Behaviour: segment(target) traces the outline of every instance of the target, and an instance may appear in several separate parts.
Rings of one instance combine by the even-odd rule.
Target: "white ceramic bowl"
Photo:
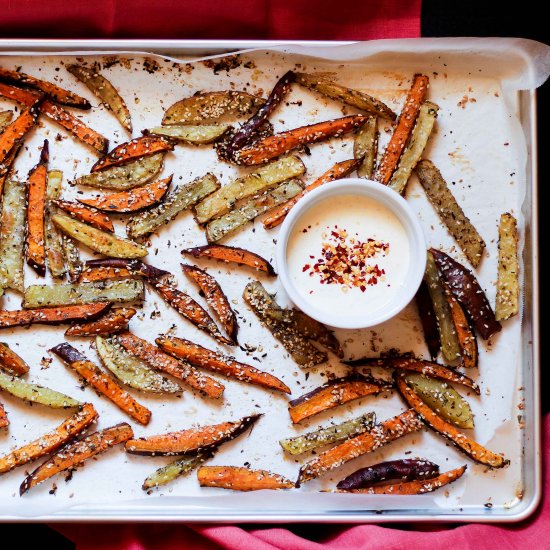
[[[426,243],[422,229],[416,216],[404,198],[386,186],[374,181],[357,178],[349,178],[326,184],[305,195],[292,209],[282,224],[278,238],[276,254],[277,268],[280,281],[291,300],[297,307],[313,318],[331,327],[350,329],[372,327],[390,319],[399,313],[414,297],[421,283],[426,263]],[[298,289],[290,277],[287,261],[287,250],[289,239],[295,226],[308,210],[321,202],[333,198],[339,195],[362,195],[378,202],[394,213],[401,222],[409,239],[409,261],[407,266],[403,266],[407,271],[404,283],[389,302],[378,308],[365,311],[364,315],[350,317],[344,312],[322,310],[315,306],[315,302]]]

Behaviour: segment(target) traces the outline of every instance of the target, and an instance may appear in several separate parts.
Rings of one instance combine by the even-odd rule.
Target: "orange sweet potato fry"
[[[105,214],[94,208],[82,205],[75,202],[58,199],[53,201],[54,204],[64,211],[68,213],[76,219],[99,229],[110,232],[114,232],[114,227],[111,219]]]
[[[12,151],[18,148],[23,141],[26,135],[35,125],[38,117],[39,109],[42,98],[38,98],[38,100],[22,111],[20,115],[7,126],[0,135],[0,166],[2,166],[6,160],[10,160]]]
[[[197,473],[198,480],[201,487],[213,487],[233,490],[238,491],[244,491],[290,489],[295,487],[294,483],[280,475],[264,470],[254,470],[243,467],[231,466],[202,466]]]
[[[0,343],[0,368],[15,376],[21,376],[29,372],[29,367],[23,359],[17,354],[5,343]]]
[[[9,424],[9,420],[2,404],[0,402],[0,428],[3,428],[8,426]]]
[[[85,323],[76,324],[68,328],[65,332],[65,336],[92,336],[112,334],[126,329],[129,322],[136,312],[135,308],[127,307],[121,307],[112,309],[99,319]]]
[[[140,277],[135,273],[125,268],[107,267],[90,267],[86,266],[80,274],[78,278],[78,282],[92,282],[112,280],[132,278]]]

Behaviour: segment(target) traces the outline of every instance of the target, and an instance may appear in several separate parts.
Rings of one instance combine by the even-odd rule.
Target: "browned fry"
[[[421,419],[412,408],[377,425],[369,431],[347,440],[321,454],[301,467],[297,484],[313,479],[354,459],[367,453],[372,452],[389,443],[403,436],[420,430],[423,425]]]
[[[0,163],[0,196],[2,195],[5,183],[12,170],[17,156],[21,148],[22,144],[18,144],[20,145],[12,149],[10,153],[6,157],[2,163]]]
[[[224,386],[215,380],[202,374],[196,369],[187,363],[179,361],[163,352],[156,346],[128,332],[122,332],[117,335],[115,341],[124,347],[126,351],[144,361],[157,370],[164,372],[184,381],[193,388],[215,399],[220,398],[223,394]]]
[[[0,167],[3,166],[6,160],[13,161],[10,155],[16,149],[20,146],[28,132],[35,126],[38,116],[40,105],[42,98],[38,98],[38,100],[22,111],[20,115],[6,127],[0,135]]]
[[[302,145],[323,141],[332,137],[337,137],[353,131],[362,125],[369,117],[361,115],[354,115],[300,127],[258,140],[251,145],[235,152],[234,159],[238,164],[253,165],[264,163]]]
[[[63,343],[56,346],[50,350],[64,361],[93,387],[112,401],[122,410],[131,417],[138,422],[145,425],[149,423],[151,416],[151,412],[145,407],[140,404],[112,378],[108,376],[76,349],[68,343]]]
[[[55,451],[62,446],[68,443],[97,419],[98,415],[92,404],[87,403],[83,405],[81,409],[54,429],[35,440],[23,446],[16,449],[4,456],[0,457],[0,474],[5,473],[15,468],[29,463]]]
[[[96,209],[73,202],[59,199],[52,202],[61,209],[80,221],[102,230],[110,232],[114,232],[114,227],[111,219],[105,214]]]
[[[143,277],[148,280],[151,279],[164,280],[172,276],[169,272],[158,268],[137,259],[107,258],[105,259],[90,260],[85,263],[86,270],[94,270],[101,268],[108,270],[104,273],[112,273],[117,275],[116,279],[120,273],[128,273],[130,278],[137,277]]]
[[[90,435],[73,443],[71,443],[62,448],[55,454],[26,477],[20,487],[20,495],[22,495],[30,489],[63,471],[74,468],[88,459],[97,455],[105,451],[111,447],[125,442],[133,436],[132,428],[126,423],[121,423],[114,426]]]
[[[237,344],[238,326],[237,318],[225,294],[216,279],[203,270],[195,266],[185,264],[181,264],[184,274],[188,276],[191,280],[195,282],[204,296],[208,304],[215,312],[223,328],[234,344]]]
[[[295,487],[294,483],[280,475],[264,470],[252,470],[244,467],[230,466],[202,466],[197,473],[198,480],[201,487],[214,487],[239,491],[290,489]]]
[[[0,402],[0,428],[3,428],[8,426],[9,424],[9,420],[7,416],[6,412],[2,404]]]
[[[358,168],[363,159],[349,159],[349,160],[338,162],[297,195],[281,205],[272,210],[267,218],[263,221],[264,228],[271,229],[282,223],[286,216],[298,201],[310,192],[324,184],[345,177]]]
[[[107,195],[99,196],[95,198],[78,198],[79,202],[106,212],[127,213],[136,212],[144,209],[156,204],[163,198],[167,191],[172,180],[172,176],[131,190]]]
[[[166,338],[162,336],[156,339],[157,345],[164,351],[173,356],[184,360],[197,367],[200,367],[245,382],[284,392],[290,394],[290,390],[281,380],[270,374],[259,370],[249,365],[241,363],[231,358],[198,345],[190,341],[175,337]]]
[[[135,315],[136,309],[129,307],[122,307],[118,308],[113,308],[102,317],[94,321],[73,325],[65,331],[65,336],[92,336],[112,334],[126,329],[130,320]]]
[[[399,160],[415,124],[421,105],[425,100],[429,83],[428,77],[417,73],[414,78],[398,120],[397,125],[384,152],[381,160],[378,166],[374,179],[382,183],[387,185],[390,181],[393,174],[398,165]]]
[[[0,368],[15,376],[21,376],[29,372],[29,367],[23,359],[17,354],[5,343],[0,343]]]

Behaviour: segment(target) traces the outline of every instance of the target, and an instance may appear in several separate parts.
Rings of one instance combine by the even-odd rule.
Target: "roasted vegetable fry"
[[[196,283],[211,309],[215,312],[223,328],[233,343],[237,343],[238,329],[238,325],[237,318],[225,294],[216,279],[203,270],[195,266],[184,264],[180,264],[184,273],[188,278]]]
[[[79,177],[75,181],[76,184],[95,188],[106,189],[117,191],[123,191],[142,186],[156,177],[163,169],[165,153],[161,152],[147,157],[139,158],[122,166],[115,166],[104,170]]]
[[[188,254],[196,258],[209,258],[214,259],[228,263],[235,263],[239,265],[244,265],[266,273],[269,275],[276,275],[275,270],[268,260],[259,255],[247,250],[241,248],[217,244],[211,244],[182,250],[182,254]]]
[[[280,475],[263,470],[252,470],[244,467],[228,466],[201,466],[197,473],[198,480],[201,487],[213,487],[241,491],[291,489],[295,486],[293,482]]]
[[[427,283],[424,279],[421,283],[416,295],[415,299],[423,330],[424,337],[431,359],[435,360],[441,347],[441,343],[437,320]]]
[[[68,396],[51,389],[27,382],[17,377],[10,376],[0,371],[0,389],[16,397],[32,403],[36,403],[44,405],[51,408],[69,408],[82,406],[82,403]]]
[[[69,281],[72,283],[77,281],[82,271],[83,265],[80,256],[78,248],[74,240],[67,235],[63,234],[60,236],[62,237],[61,241],[63,250],[64,259],[66,264]]]
[[[143,361],[127,353],[121,346],[114,344],[111,339],[107,339],[97,336],[95,342],[96,346],[96,350],[104,366],[119,380],[124,384],[133,388],[147,392],[177,394],[182,392],[182,388],[177,384],[166,378],[152,369]]]
[[[102,317],[94,321],[90,321],[86,323],[74,324],[65,331],[65,336],[93,336],[110,334],[118,332],[122,330],[126,330],[130,319],[136,314],[136,309],[132,308],[114,308],[109,311]]]
[[[518,243],[518,239],[517,220],[509,213],[504,213],[500,217],[498,250],[499,254],[498,266],[497,289],[495,312],[497,321],[505,320],[519,313],[519,299],[520,295],[519,278]]]
[[[92,404],[87,403],[83,405],[81,409],[58,426],[53,430],[45,434],[39,438],[25,445],[14,450],[8,454],[0,457],[0,475],[9,471],[15,468],[29,463],[55,451],[72,440],[80,433],[93,423],[97,419],[98,415]]]
[[[486,245],[483,239],[467,217],[450,190],[437,167],[430,160],[421,160],[416,167],[416,172],[422,186],[440,218],[456,241],[474,268],[479,266]]]
[[[410,409],[377,425],[371,430],[347,440],[321,454],[301,467],[297,484],[313,479],[354,459],[367,453],[372,452],[389,443],[403,436],[420,430],[423,425],[421,420],[414,410]]]
[[[344,177],[348,175],[359,167],[361,163],[361,159],[351,159],[337,163],[326,172],[309,185],[298,194],[286,202],[280,205],[264,220],[263,224],[266,229],[271,229],[282,223],[286,216],[298,201],[308,193],[324,184]]]
[[[9,420],[7,416],[6,412],[2,404],[0,402],[0,428],[3,428],[8,426],[9,424]]]
[[[160,269],[136,259],[129,260],[127,259],[121,259],[109,258],[107,259],[102,259],[90,260],[86,262],[86,269],[94,269],[100,267],[110,269],[119,270],[119,273],[128,273],[130,277],[143,277],[149,280],[165,280],[171,277],[171,274],[167,271]]]
[[[221,397],[225,388],[222,384],[211,378],[204,375],[188,364],[177,360],[161,351],[160,349],[146,341],[137,337],[129,332],[125,332],[117,334],[113,342],[120,345],[130,354],[137,357],[155,369],[162,371],[174,377],[184,381],[193,388],[211,397],[216,399]]]
[[[94,164],[91,169],[91,173],[105,170],[105,169],[126,164],[136,159],[149,156],[161,152],[173,151],[174,145],[171,141],[161,137],[148,135],[139,137],[118,146],[101,159]]]
[[[9,179],[5,183],[2,205],[2,210],[0,234],[0,289],[13,289],[20,292],[24,292],[24,256],[26,217],[27,212],[25,187],[22,183]]]
[[[216,122],[225,115],[245,116],[253,113],[256,109],[265,104],[265,99],[240,91],[220,91],[214,92],[201,93],[177,102],[167,109],[162,122],[163,125],[184,124],[203,124]]]
[[[493,468],[500,468],[508,465],[509,461],[502,456],[492,452],[482,446],[462,433],[458,431],[456,427],[446,421],[428,406],[422,400],[408,384],[402,374],[397,374],[396,379],[397,388],[405,400],[418,414],[427,425],[453,443],[456,447],[462,451],[475,461]]]
[[[89,303],[82,305],[71,306],[52,308],[41,308],[25,310],[6,311],[4,310],[0,311],[0,329],[5,328],[10,328],[35,324],[52,324],[69,323],[73,321],[92,319],[108,310],[110,303],[101,302],[97,303]]]
[[[85,264],[83,269],[78,278],[77,282],[81,283],[116,280],[141,277],[140,275],[125,268],[111,267],[92,267]]]
[[[234,422],[224,422],[219,424],[187,429],[179,431],[136,439],[132,439],[126,442],[125,448],[128,453],[146,455],[174,455],[191,453],[217,447],[223,443],[234,439],[243,433],[259,419],[261,415],[248,416]]]
[[[151,416],[151,412],[145,407],[137,402],[132,396],[116,383],[114,379],[106,375],[103,371],[90,361],[74,347],[67,343],[63,343],[56,346],[50,350],[74,370],[89,384],[99,392],[109,399],[122,410],[132,418],[138,422],[145,425],[149,423]]]
[[[275,185],[290,179],[301,176],[305,173],[305,166],[298,156],[290,155],[259,168],[254,172],[244,177],[235,180],[219,189],[197,204],[195,208],[196,221],[202,224],[220,216],[231,210],[237,201],[253,196]]]
[[[194,144],[198,145],[211,143],[222,137],[231,127],[227,124],[214,124],[210,125],[175,125],[155,127],[147,131],[147,133],[167,138]]]
[[[375,179],[384,184],[389,184],[393,174],[397,168],[400,158],[413,129],[421,106],[425,99],[429,83],[428,77],[424,75],[416,74],[414,78],[403,107],[398,119],[396,127],[384,152],[381,160],[377,168]]]
[[[249,165],[261,164],[287,153],[300,146],[318,142],[334,137],[339,137],[360,127],[366,122],[367,117],[360,115],[354,115],[300,127],[258,140],[249,146],[240,149],[235,152],[234,159],[238,164]]]
[[[113,446],[123,443],[133,436],[132,428],[126,423],[121,423],[114,426],[88,436],[73,443],[70,443],[62,448],[55,454],[26,477],[20,487],[20,494],[22,495],[30,489],[63,471],[74,468],[88,459],[98,455]]]
[[[282,448],[287,452],[293,455],[298,455],[329,444],[336,443],[341,441],[368,431],[373,427],[375,419],[374,413],[366,413],[360,417],[335,425],[313,431],[306,434],[287,439],[280,440],[279,442]]]
[[[412,172],[419,161],[423,153],[433,129],[439,108],[436,104],[426,101],[420,107],[419,114],[408,144],[402,155],[397,168],[391,178],[389,185],[393,190],[403,195]]]
[[[212,454],[208,452],[202,452],[195,455],[187,456],[180,458],[157,470],[153,474],[146,478],[141,488],[146,491],[156,487],[165,485],[179,477],[189,473],[203,464],[207,459],[211,458]]]
[[[21,144],[13,149],[0,164],[0,195],[3,191],[4,187],[6,181],[10,176],[13,170],[16,158],[21,148]]]
[[[6,126],[6,127],[0,135],[0,164],[4,163],[12,151],[18,148],[23,141],[27,133],[35,126],[38,117],[41,98],[38,101],[22,111],[18,118]]]
[[[281,380],[270,374],[259,370],[251,366],[239,362],[231,358],[198,345],[186,340],[174,337],[169,338],[162,336],[156,339],[156,344],[165,352],[177,358],[182,359],[195,366],[203,368],[245,382],[284,392],[290,394],[290,390]]]
[[[354,158],[362,161],[357,168],[357,176],[371,180],[373,176],[377,152],[378,140],[378,122],[376,116],[370,116],[363,126],[357,132],[354,142]]]
[[[9,125],[13,118],[13,111],[5,110],[7,111],[1,111],[0,114],[0,133],[2,133],[5,128]]]
[[[62,210],[66,212],[76,219],[82,222],[98,229],[112,233],[114,233],[114,227],[111,219],[105,214],[96,209],[73,202],[58,199],[53,201],[53,204]]]
[[[146,212],[144,212],[132,219],[127,226],[128,235],[132,238],[137,238],[142,237],[151,233],[174,218],[182,211],[196,204],[204,198],[220,188],[220,184],[216,177],[208,172],[205,176],[198,178],[187,184],[182,186],[178,186],[171,191],[162,203]]]
[[[163,179],[133,190],[92,198],[78,198],[79,202],[84,204],[107,212],[128,213],[139,211],[154,205],[162,200],[167,191],[172,180],[172,175],[167,178]]]
[[[216,219],[210,221],[206,227],[206,236],[209,243],[214,243],[258,216],[298,195],[302,190],[301,182],[298,180],[291,180],[277,186],[273,189],[265,192],[258,197],[249,199],[233,210]]]
[[[0,343],[0,368],[12,375],[17,376],[21,376],[29,372],[29,368],[26,362],[5,343]]]
[[[142,300],[144,295],[144,286],[143,281],[128,279],[117,281],[109,281],[94,283],[83,283],[50,285],[30,285],[25,290],[23,308],[29,308],[52,307],[85,304],[96,302],[130,302],[136,300]]]
[[[470,407],[468,403],[462,396],[446,383],[420,374],[411,373],[405,375],[404,378],[407,383],[422,400],[434,411],[447,421],[458,427],[466,429],[474,429],[474,418]]]
[[[58,170],[50,170],[47,174],[45,215],[44,220],[45,245],[47,264],[53,278],[63,278],[66,272],[63,252],[62,237],[53,223],[52,218],[56,210],[52,203],[52,201],[60,198],[61,192],[63,173]]]
[[[259,281],[248,283],[244,290],[243,297],[245,301],[252,309],[261,322],[265,324],[274,337],[278,339],[283,345],[286,350],[299,365],[306,367],[313,366],[325,362],[328,357],[326,353],[319,350],[312,344],[300,333],[293,327],[286,324],[275,321],[267,312],[271,305],[272,299]]]
[[[427,460],[417,459],[400,459],[380,463],[364,468],[359,469],[345,478],[337,484],[337,489],[342,490],[351,490],[368,488],[374,484],[379,482],[397,479],[401,481],[412,481],[433,478],[439,474],[439,466]]]
[[[476,331],[483,339],[487,340],[495,333],[500,331],[502,327],[500,323],[495,319],[494,313],[488,301],[486,296],[473,273],[458,262],[443,252],[432,248],[430,251],[433,256],[438,269],[442,277],[446,282],[455,298],[464,306],[471,320]]]
[[[288,410],[292,422],[296,424],[312,416],[344,404],[350,401],[370,395],[375,395],[392,386],[379,382],[369,377],[358,376],[356,375],[335,379],[305,394],[294,400],[290,401]]]
[[[132,133],[132,125],[130,113],[123,99],[111,82],[101,75],[95,68],[91,68],[74,64],[66,66],[67,70],[87,86],[102,102],[108,110],[112,111],[114,115],[121,124],[128,132]]]

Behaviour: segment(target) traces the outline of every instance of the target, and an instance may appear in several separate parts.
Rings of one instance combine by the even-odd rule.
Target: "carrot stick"
[[[109,311],[102,317],[94,321],[73,325],[65,331],[65,336],[93,336],[111,334],[118,332],[127,328],[129,322],[136,312],[135,308],[127,308],[122,307],[118,308],[114,308]]]
[[[76,219],[99,229],[113,233],[114,231],[114,227],[111,219],[105,214],[94,208],[84,206],[74,202],[57,199],[58,200],[51,201],[62,210],[68,213]]]
[[[289,489],[294,488],[294,483],[280,475],[264,470],[252,470],[244,467],[228,466],[202,466],[197,473],[198,480],[201,487],[213,487],[241,491]]]

